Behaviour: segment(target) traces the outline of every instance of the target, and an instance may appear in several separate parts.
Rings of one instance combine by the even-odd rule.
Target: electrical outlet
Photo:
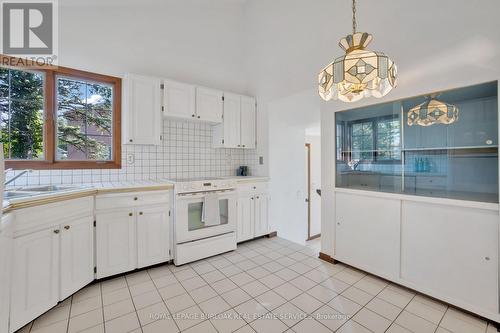
[[[130,164],[134,164],[135,160],[135,158],[134,154],[130,153],[128,153],[127,156],[127,163]]]
[[[264,164],[264,160],[263,156],[259,156],[259,165],[263,165]]]

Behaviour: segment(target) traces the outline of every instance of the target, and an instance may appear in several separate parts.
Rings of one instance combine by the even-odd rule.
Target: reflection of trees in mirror
[[[58,130],[57,158],[61,160],[76,160],[80,159],[101,160],[111,160],[112,112],[112,87],[106,85],[63,78],[58,78],[57,82],[58,94]]]
[[[44,77],[42,73],[9,69],[7,68],[0,68],[0,101],[1,123],[1,140],[4,145],[4,156],[8,159],[27,159],[31,160],[43,158],[43,131],[44,87]]]

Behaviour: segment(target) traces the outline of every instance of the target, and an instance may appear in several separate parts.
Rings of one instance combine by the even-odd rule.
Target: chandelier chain
[[[352,14],[353,12],[352,21],[352,25],[353,35],[355,34],[357,29],[356,14],[356,0],[352,0]]]

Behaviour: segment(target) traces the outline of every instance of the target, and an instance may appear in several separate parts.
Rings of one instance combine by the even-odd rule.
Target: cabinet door
[[[125,105],[124,121],[126,125],[125,128],[124,143],[131,144],[159,145],[161,132],[161,80],[156,78],[146,77],[134,75],[128,75],[125,79],[124,90],[124,95],[126,96]]]
[[[268,206],[269,196],[267,193],[261,193],[256,195],[255,196],[255,238],[263,235],[269,234]]]
[[[223,95],[222,91],[199,87],[196,87],[196,115],[198,119],[211,122],[218,123],[222,123],[223,105]]]
[[[224,138],[224,142],[223,146],[229,148],[233,148],[240,147],[240,110],[241,112],[240,103],[240,96],[238,95],[225,93],[224,98],[224,120],[223,124]]]
[[[335,229],[335,258],[346,263],[387,278],[398,278],[399,265],[400,211],[400,201],[395,199],[380,198],[353,194],[335,193],[335,200],[336,222]]]
[[[100,212],[96,214],[96,237],[97,267],[97,278],[101,278],[121,273],[135,269],[137,260],[135,216],[132,210],[128,211]]]
[[[240,242],[254,238],[254,224],[255,218],[254,197],[249,194],[247,195],[241,195],[237,200],[237,242]]]
[[[414,202],[403,202],[401,237],[401,278],[431,293],[436,297],[443,298],[456,305],[472,311],[479,309],[494,313],[498,312],[498,212],[471,208]]]
[[[195,108],[195,87],[191,85],[172,81],[164,81],[164,99],[163,103],[164,107],[164,114],[165,116],[181,118],[194,118],[196,113]]]
[[[156,264],[170,260],[169,253],[170,246],[169,217],[169,210],[168,206],[161,206],[163,207],[145,208],[137,208],[137,215],[138,259],[138,266],[139,268]]]
[[[11,234],[6,230],[11,228],[12,224],[12,214],[1,216],[0,237],[0,332],[8,332],[9,320],[10,294],[12,266],[13,245],[13,241]]]
[[[60,301],[69,296],[90,282],[94,280],[94,251],[93,218],[90,216],[73,220],[61,225],[60,231],[61,237],[61,272],[60,295]]]
[[[253,149],[256,145],[256,108],[255,99],[250,97],[242,96],[241,99],[241,120],[240,141],[241,147]]]
[[[12,279],[10,322],[10,328],[11,332],[17,330],[58,303],[59,267],[59,229],[55,229],[50,228],[27,235],[19,237],[14,240],[13,274]]]

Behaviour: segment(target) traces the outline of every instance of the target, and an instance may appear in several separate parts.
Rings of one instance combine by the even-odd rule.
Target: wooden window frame
[[[121,169],[121,112],[122,82],[121,78],[105,75],[59,66],[40,66],[28,60],[2,55],[0,55],[0,66],[43,72],[45,76],[44,87],[44,160],[5,160],[5,167],[15,169],[34,169],[38,170],[61,169]],[[85,80],[111,85],[113,90],[112,158],[110,161],[93,161],[89,160],[77,161],[66,161],[56,160],[56,130],[55,120],[57,116],[57,101],[56,76],[63,76],[70,79]]]

